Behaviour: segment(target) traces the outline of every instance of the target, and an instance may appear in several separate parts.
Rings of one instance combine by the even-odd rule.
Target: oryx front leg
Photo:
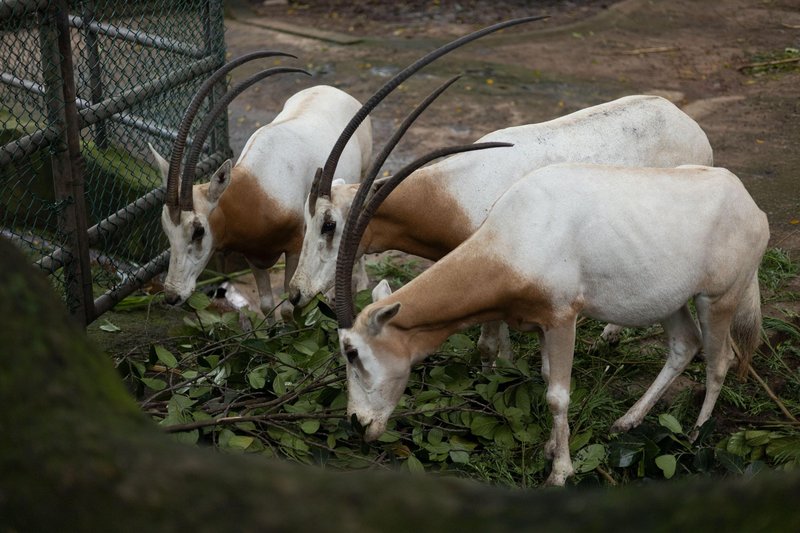
[[[477,345],[478,350],[482,363],[483,370],[486,371],[492,368],[497,357],[511,361],[513,357],[511,349],[508,326],[505,322],[499,321],[484,323],[481,327],[481,333]]]
[[[553,418],[553,426],[550,438],[545,447],[545,455],[553,459],[551,474],[544,484],[554,486],[563,486],[567,478],[574,473],[569,450],[569,441],[570,431],[568,423],[568,410],[570,399],[570,384],[575,342],[575,319],[565,325],[545,330],[542,336],[542,347],[543,365],[547,364],[547,369],[543,373],[547,386],[546,398]]]
[[[286,294],[290,294],[290,283],[298,265],[299,259],[299,253],[291,254],[287,252],[285,255],[284,290]],[[280,313],[284,322],[292,321],[293,307],[288,300],[281,303]]]
[[[666,390],[683,371],[693,358],[701,346],[699,332],[686,304],[662,322],[668,341],[669,353],[664,366],[654,381],[645,393],[627,412],[612,425],[611,432],[617,432],[627,431],[639,425],[647,414],[662,396]]]
[[[274,306],[274,297],[273,297],[269,271],[266,269],[262,269],[257,267],[252,263],[248,261],[256,283],[259,299],[259,307],[266,318],[271,321],[274,318],[269,315],[272,313]]]

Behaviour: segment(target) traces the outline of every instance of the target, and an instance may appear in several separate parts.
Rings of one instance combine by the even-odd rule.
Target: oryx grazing
[[[170,263],[164,286],[166,303],[175,305],[184,302],[194,290],[197,279],[215,251],[241,252],[250,264],[257,283],[261,309],[266,314],[273,310],[274,304],[269,275],[267,270],[285,253],[285,277],[287,286],[295,267],[302,243],[303,229],[303,207],[310,188],[314,169],[322,165],[330,148],[350,118],[362,106],[357,100],[341,90],[328,86],[316,86],[300,91],[287,100],[282,110],[271,123],[256,130],[248,140],[235,165],[228,160],[223,163],[207,183],[194,185],[195,169],[202,146],[216,119],[230,101],[252,84],[274,73],[306,71],[290,68],[274,68],[263,71],[240,83],[219,100],[198,128],[179,182],[180,168],[189,128],[203,101],[215,83],[237,66],[245,62],[272,55],[290,55],[276,52],[262,51],[245,55],[228,63],[215,72],[197,93],[185,114],[169,163],[153,150],[165,183],[166,195],[161,222],[170,244]],[[372,152],[371,126],[366,120],[356,131],[344,150],[337,176],[347,182],[357,182]]]
[[[347,273],[358,241],[361,225],[346,228],[346,243],[341,250],[337,281],[337,311],[341,349],[347,360],[348,410],[366,428],[365,439],[376,439],[385,429],[389,417],[405,389],[411,366],[433,352],[450,334],[476,323],[501,319],[516,329],[537,331],[541,341],[542,371],[554,424],[544,452],[554,460],[547,484],[562,485],[573,472],[568,446],[569,432],[567,417],[576,322],[580,315],[627,326],[663,324],[670,349],[666,364],[644,395],[613,426],[618,432],[636,426],[702,347],[706,364],[706,390],[696,427],[708,421],[736,349],[740,373],[745,372],[759,340],[761,318],[758,267],[770,235],[767,220],[737,177],[725,169],[700,166],[684,166],[673,169],[641,168],[579,164],[558,164],[536,170],[516,183],[498,200],[483,225],[462,244],[406,286],[368,306],[354,320]],[[700,331],[691,316],[688,304],[694,300]],[[375,211],[371,204],[363,217]]]
[[[434,260],[440,259],[476,231],[497,199],[515,182],[529,172],[552,163],[569,162],[602,163],[629,166],[673,167],[683,164],[712,165],[712,149],[705,134],[698,124],[674,105],[661,97],[639,95],[626,97],[578,111],[551,121],[502,129],[480,138],[479,143],[503,141],[515,144],[512,148],[461,153],[416,171],[382,204],[368,224],[357,255],[397,250]],[[327,194],[309,198],[309,209],[304,213],[306,230],[298,265],[290,284],[289,299],[295,305],[305,305],[318,293],[327,293],[334,285],[336,257],[341,243],[343,227],[359,184],[321,185]],[[485,365],[489,366],[496,355],[508,359],[511,354],[507,325],[500,323],[490,323],[483,326],[478,348]],[[619,328],[609,324],[603,332],[604,339],[618,334]],[[375,187],[381,186],[386,180],[377,180]]]
[[[540,332],[547,399],[555,420],[545,452],[555,460],[548,484],[562,485],[573,470],[569,454],[567,412],[577,316],[582,315],[633,327],[661,322],[667,333],[670,351],[666,365],[643,397],[613,427],[621,431],[637,425],[701,347],[706,352],[706,396],[696,424],[701,425],[709,418],[736,348],[740,359],[740,372],[745,372],[758,342],[761,316],[757,269],[769,237],[767,221],[739,180],[727,170],[697,165],[674,168],[631,167],[573,163],[554,164],[526,174],[499,198],[478,230],[423,274],[394,294],[379,294],[388,287],[384,284],[374,293],[379,299],[354,318],[351,276],[360,240],[381,202],[410,174],[435,158],[462,151],[496,147],[498,151],[511,151],[507,143],[482,143],[438,151],[421,158],[396,173],[378,189],[371,187],[378,168],[399,136],[394,136],[356,192],[345,225],[336,265],[336,308],[341,352],[345,355],[348,386],[348,411],[364,428],[367,441],[380,436],[408,381],[411,366],[425,358],[451,334],[476,323],[499,320],[521,329]],[[338,154],[357,125],[392,88],[410,76],[409,70],[444,53],[439,49],[400,73],[363,106],[344,130],[320,174],[320,183],[335,170]],[[504,26],[500,24],[460,39],[459,44]],[[694,299],[701,330],[692,319],[687,304]]]

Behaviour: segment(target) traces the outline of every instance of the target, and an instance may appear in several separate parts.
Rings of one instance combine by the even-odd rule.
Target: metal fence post
[[[76,93],[68,16],[68,0],[58,0],[43,14],[40,35],[49,123],[59,132],[57,140],[51,145],[54,187],[58,217],[59,228],[69,253],[64,267],[68,308],[80,323],[87,324],[94,319],[94,310],[88,241],[86,231],[88,224],[86,213],[82,161],[80,151],[79,120],[76,103]]]
[[[102,65],[99,52],[98,43],[98,33],[92,26],[95,16],[95,2],[92,0],[87,0],[84,9],[83,19],[88,23],[84,27],[86,47],[88,56],[89,80],[91,99],[93,105],[103,100],[103,94]],[[98,148],[104,149],[108,147],[108,139],[105,120],[101,120],[94,125],[95,142]]]

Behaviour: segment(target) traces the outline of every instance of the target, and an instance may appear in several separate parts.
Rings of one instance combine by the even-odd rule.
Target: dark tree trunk
[[[87,342],[81,328],[70,321],[45,279],[33,273],[24,257],[4,241],[0,243],[0,351],[0,531],[32,531],[318,531],[566,531],[635,530],[800,531],[800,475],[765,475],[748,481],[696,480],[610,490],[559,490],[511,491],[458,480],[382,473],[334,473],[250,457],[224,455],[174,443],[141,413],[124,389],[109,360]]]

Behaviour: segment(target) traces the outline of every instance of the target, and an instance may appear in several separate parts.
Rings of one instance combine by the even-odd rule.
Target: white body
[[[166,299],[170,303],[180,303],[190,296],[200,275],[215,250],[242,252],[253,267],[259,291],[261,308],[266,313],[272,310],[273,301],[267,268],[273,265],[282,253],[286,255],[286,280],[291,279],[302,242],[304,203],[317,168],[323,166],[328,153],[342,130],[362,104],[346,93],[330,86],[316,86],[299,92],[287,100],[283,109],[271,123],[258,129],[247,142],[235,166],[228,161],[217,171],[208,184],[195,185],[193,189],[194,211],[181,211],[179,223],[173,223],[165,206],[162,216],[162,226],[170,242],[170,262],[165,284]],[[368,118],[349,142],[338,165],[337,177],[349,183],[358,182],[371,154],[371,130]],[[165,178],[167,162],[154,152]]]
[[[624,431],[638,424],[664,391],[702,346],[707,364],[706,396],[696,424],[701,425],[709,418],[733,356],[732,343],[736,343],[745,369],[759,339],[760,313],[757,269],[769,237],[767,220],[738,179],[725,169],[691,166],[674,169],[631,168],[564,164],[537,170],[510,188],[497,202],[482,227],[464,243],[404,288],[365,309],[357,318],[353,328],[339,332],[343,353],[348,354],[349,410],[367,427],[367,439],[379,437],[407,382],[410,366],[424,358],[453,332],[484,320],[502,320],[521,330],[538,330],[542,336],[543,376],[548,384],[547,397],[555,422],[545,451],[555,459],[549,482],[560,486],[573,471],[569,455],[567,413],[576,319],[580,315],[634,327],[662,322],[671,348],[666,365],[647,392],[613,427]],[[687,304],[694,298],[701,332],[691,317]]]
[[[478,142],[503,141],[515,146],[459,154],[414,172],[388,197],[371,222],[362,240],[361,254],[396,249],[437,261],[472,234],[486,218],[493,204],[512,184],[531,171],[553,163],[564,162],[606,163],[628,166],[673,167],[683,164],[712,165],[712,150],[706,136],[698,124],[670,102],[658,96],[627,96],[543,123],[506,128],[483,136]],[[306,232],[297,270],[290,284],[290,293],[297,304],[304,305],[318,293],[325,293],[333,286],[336,260],[343,226],[357,186],[333,186],[331,201],[320,200],[313,216],[305,213]],[[479,344],[484,360],[490,361],[498,351],[506,358],[510,353],[507,329],[499,324],[492,324],[483,333]],[[326,220],[335,222],[337,229],[333,234],[320,231]]]

